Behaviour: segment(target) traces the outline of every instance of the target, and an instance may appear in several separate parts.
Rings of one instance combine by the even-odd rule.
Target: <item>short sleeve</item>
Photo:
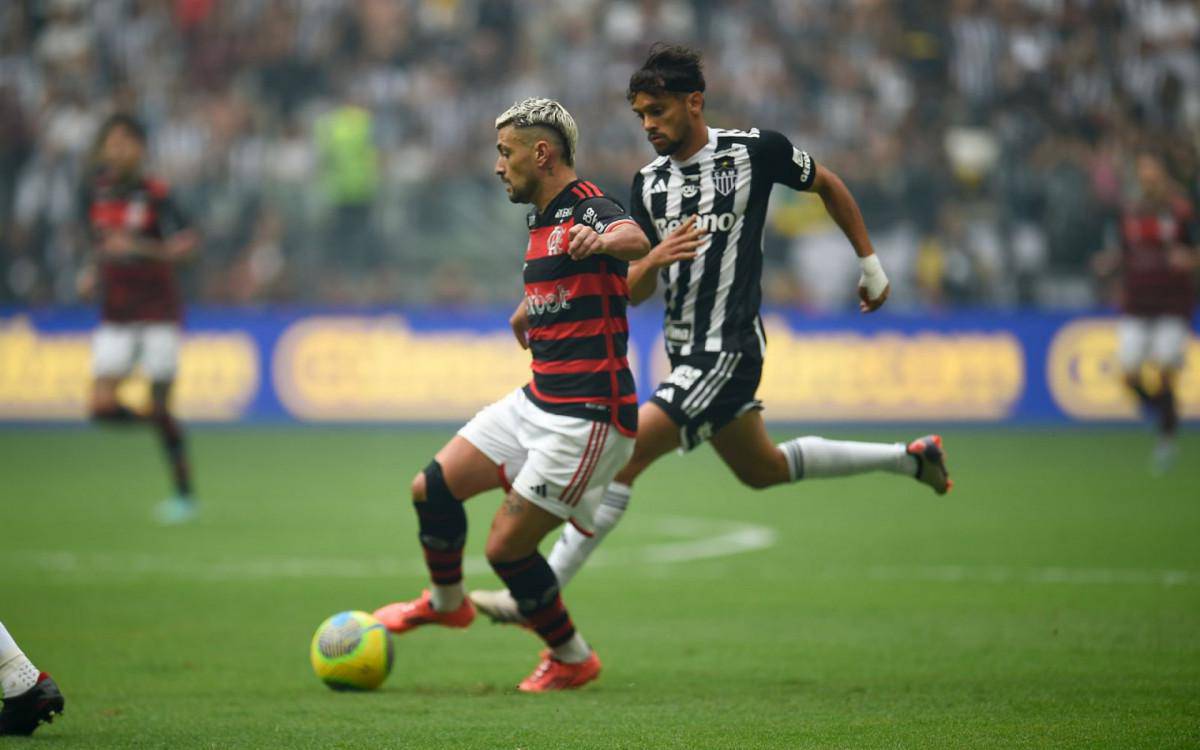
[[[634,223],[633,219],[621,205],[607,196],[600,196],[583,200],[576,204],[573,215],[575,223],[588,226],[599,234],[603,234],[622,222]]]
[[[782,184],[799,191],[810,190],[816,177],[816,165],[808,153],[794,146],[787,137],[777,131],[763,130],[760,133],[758,153],[760,164],[770,176],[772,182]]]
[[[634,177],[631,188],[630,201],[630,212],[633,219],[640,227],[652,244],[662,240],[658,236],[656,227],[646,207],[643,197],[644,175],[639,171]]]

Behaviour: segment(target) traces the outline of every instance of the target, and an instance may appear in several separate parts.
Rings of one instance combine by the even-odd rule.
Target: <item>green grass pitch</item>
[[[194,430],[191,443],[204,515],[192,527],[154,527],[150,510],[167,486],[159,452],[149,433],[60,429],[0,431],[0,617],[34,660],[57,677],[68,699],[66,715],[28,740],[0,741],[2,748],[212,747],[363,748],[1179,748],[1200,746],[1200,460],[1200,441],[1188,437],[1176,473],[1156,481],[1146,473],[1150,436],[1134,430],[1023,431],[968,429],[945,434],[957,489],[942,499],[910,480],[882,475],[753,491],[740,487],[708,449],[662,461],[640,481],[627,519],[564,597],[576,622],[606,664],[600,680],[579,692],[523,696],[512,689],[535,665],[540,645],[528,632],[478,621],[466,632],[429,628],[395,640],[396,668],[381,690],[370,694],[334,694],[314,679],[306,658],[312,631],[330,613],[411,597],[424,585],[407,484],[452,430],[323,429]],[[494,493],[471,502],[468,586],[497,587],[481,556],[488,520],[500,497]],[[834,437],[908,438],[908,431],[836,429]]]

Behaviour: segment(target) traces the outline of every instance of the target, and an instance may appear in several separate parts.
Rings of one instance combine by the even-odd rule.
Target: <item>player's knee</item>
[[[421,502],[425,501],[427,496],[426,487],[426,481],[425,474],[423,471],[417,473],[413,478],[410,487],[412,502]]]
[[[488,537],[485,548],[485,557],[491,565],[509,562],[528,556],[529,552],[521,550],[513,537],[502,532],[494,530]]]

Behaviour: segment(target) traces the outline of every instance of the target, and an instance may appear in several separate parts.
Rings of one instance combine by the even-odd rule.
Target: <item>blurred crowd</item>
[[[8,0],[0,5],[0,304],[76,304],[76,277],[89,252],[79,222],[78,194],[97,125],[112,111],[134,112],[150,129],[150,169],[169,182],[204,238],[202,254],[185,272],[190,301],[215,303],[436,304],[511,302],[518,297],[525,209],[509,205],[494,175],[494,117],[515,100],[534,94],[559,98],[581,125],[580,172],[624,200],[633,172],[654,157],[623,97],[629,75],[657,39],[690,43],[706,54],[708,120],[716,126],[777,128],[845,179],[858,199],[893,282],[894,304],[1081,307],[1099,303],[1087,259],[1109,242],[1105,220],[1129,193],[1132,156],[1141,148],[1163,153],[1175,177],[1194,196],[1200,188],[1200,3],[1185,0],[567,0]],[[857,272],[852,253],[813,197],[776,190],[766,246],[766,294],[773,303],[836,310],[853,304]]]

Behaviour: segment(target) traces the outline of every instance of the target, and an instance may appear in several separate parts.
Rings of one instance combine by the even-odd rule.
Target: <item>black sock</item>
[[[172,478],[177,495],[190,499],[191,491],[190,470],[187,462],[183,432],[177,421],[167,411],[159,411],[154,414],[152,418],[171,467]]]
[[[1164,383],[1157,399],[1158,404],[1159,426],[1160,433],[1167,438],[1173,438],[1178,428],[1179,418],[1177,403],[1173,389],[1169,384]]]
[[[453,496],[445,482],[441,466],[435,459],[425,468],[426,498],[422,501],[414,501],[413,505],[418,518],[419,538],[433,583],[437,585],[451,585],[462,581],[462,560],[467,531],[467,518],[461,502]]]
[[[552,649],[569,642],[576,632],[568,612],[562,602],[557,579],[552,569],[542,555],[535,551],[531,556],[514,561],[501,562],[490,561],[495,572],[506,584],[517,604],[519,611],[529,624]]]

